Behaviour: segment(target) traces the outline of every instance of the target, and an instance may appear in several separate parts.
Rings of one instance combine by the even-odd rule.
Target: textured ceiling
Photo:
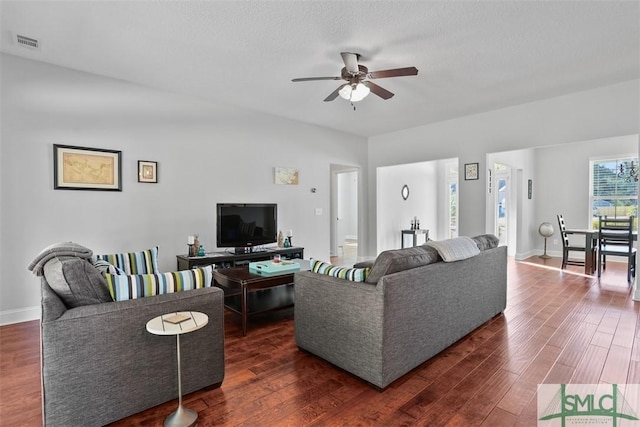
[[[216,103],[246,108],[364,136],[373,135],[638,78],[640,74],[640,1],[325,1],[0,1],[1,52],[210,100]],[[387,101],[371,95],[358,104],[355,112],[347,101],[322,102],[341,82],[337,81],[291,82],[291,78],[315,76],[338,76],[342,65],[340,51],[357,52],[370,71],[415,65],[419,70],[418,76],[380,79],[375,82],[396,94]],[[16,33],[38,39],[42,47],[35,51],[18,45],[12,38]]]

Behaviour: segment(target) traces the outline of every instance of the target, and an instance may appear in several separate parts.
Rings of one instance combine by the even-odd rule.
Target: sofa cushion
[[[123,275],[105,274],[108,290],[115,301],[120,301],[189,290],[212,286],[213,278],[213,266],[208,266],[194,269],[163,273],[131,275]]]
[[[95,255],[93,259],[96,260],[105,260],[119,268],[126,274],[152,274],[158,272],[158,263],[157,259],[158,255],[158,246],[143,251],[102,255]]]
[[[430,241],[426,243],[426,246],[430,246],[436,249],[445,262],[452,262],[466,259],[477,255],[481,252],[475,241],[469,237],[464,236],[438,241]]]
[[[439,261],[439,256],[436,250],[428,246],[422,246],[393,250],[384,251],[380,253],[376,259],[366,280],[369,283],[377,283],[383,276],[397,272],[430,264]]]
[[[357,282],[364,282],[368,275],[370,270],[369,268],[350,268],[334,266],[328,263],[310,258],[310,270],[315,273],[322,274]]]
[[[98,270],[86,259],[74,257],[57,257],[49,260],[43,267],[45,278],[49,285],[60,298],[68,308],[113,301],[109,293],[106,282]]]
[[[499,238],[492,234],[482,234],[484,235],[479,235],[472,238],[476,243],[480,252],[488,249],[492,249],[497,247],[499,243]]]

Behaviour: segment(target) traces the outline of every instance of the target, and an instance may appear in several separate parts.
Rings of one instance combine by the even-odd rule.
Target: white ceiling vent
[[[18,45],[28,48],[33,49],[39,49],[39,43],[37,39],[35,39],[28,37],[22,35],[16,34],[16,41]]]

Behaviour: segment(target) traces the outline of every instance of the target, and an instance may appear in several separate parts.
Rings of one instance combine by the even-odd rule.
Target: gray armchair
[[[124,301],[99,303],[68,308],[42,276],[41,283],[42,299],[41,344],[43,421],[46,426],[102,426],[178,397],[175,337],[152,335],[145,330],[145,322],[159,315],[172,312],[190,310],[206,313],[210,317],[207,327],[181,336],[182,384],[184,394],[210,386],[220,386],[224,377],[223,293],[219,288],[211,287]]]

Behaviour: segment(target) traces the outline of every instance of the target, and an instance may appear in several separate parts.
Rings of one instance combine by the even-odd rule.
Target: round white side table
[[[177,409],[167,417],[164,423],[165,426],[186,427],[193,426],[198,418],[198,412],[183,407],[182,402],[181,367],[180,344],[180,335],[200,329],[208,324],[208,317],[205,313],[190,311],[184,311],[182,312],[175,312],[162,315],[149,320],[146,325],[146,330],[150,333],[157,335],[176,335],[176,341],[177,363],[178,395],[179,401]],[[187,319],[174,324],[178,317]]]

